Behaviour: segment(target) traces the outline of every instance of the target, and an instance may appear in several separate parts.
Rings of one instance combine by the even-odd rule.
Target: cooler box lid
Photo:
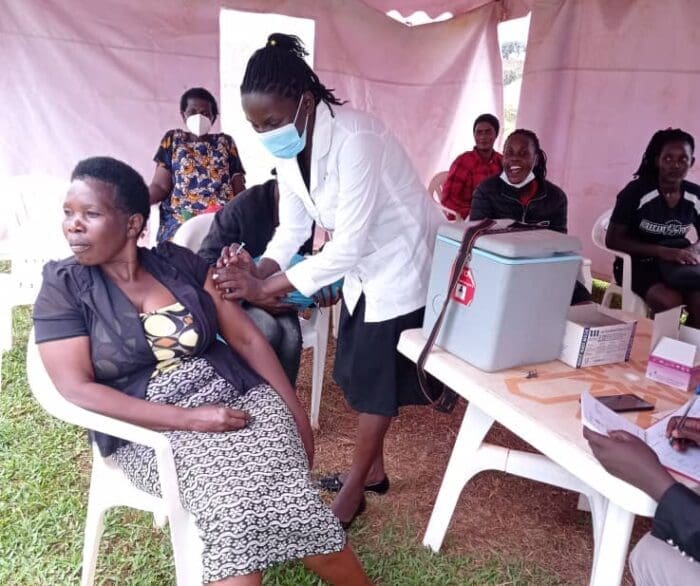
[[[567,253],[577,253],[581,251],[581,242],[575,237],[545,229],[495,234],[488,234],[478,237],[474,248],[506,258],[544,258]],[[454,225],[444,224],[438,230],[438,235],[454,241],[457,247],[461,241],[464,233],[469,224]]]

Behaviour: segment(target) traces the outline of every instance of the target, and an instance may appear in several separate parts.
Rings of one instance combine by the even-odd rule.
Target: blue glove
[[[317,304],[312,297],[308,297],[296,290],[286,294],[284,301],[289,304],[294,306],[299,310],[313,307]],[[341,279],[330,285],[332,297],[335,297],[343,286],[343,279]],[[291,259],[289,267],[293,266],[304,260],[304,256],[297,254]],[[260,257],[259,257],[255,259],[256,263]],[[317,291],[314,296],[318,293]]]

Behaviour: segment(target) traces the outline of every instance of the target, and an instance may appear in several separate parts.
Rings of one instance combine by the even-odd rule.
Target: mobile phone
[[[622,394],[618,395],[600,396],[595,398],[613,411],[618,412],[653,410],[654,406],[641,398],[634,394]]]

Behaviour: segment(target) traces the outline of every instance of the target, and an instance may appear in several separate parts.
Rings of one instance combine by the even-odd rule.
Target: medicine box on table
[[[628,361],[631,352],[637,321],[627,317],[614,317],[606,313],[595,304],[587,304],[570,307],[568,311],[561,353],[559,359],[568,365],[575,368],[587,367]]]

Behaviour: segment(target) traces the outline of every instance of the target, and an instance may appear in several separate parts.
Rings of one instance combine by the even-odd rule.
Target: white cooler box
[[[496,371],[520,365],[549,361],[559,358],[567,314],[582,259],[578,252],[582,248],[577,238],[548,230],[534,230],[499,234],[488,234],[478,238],[473,249],[469,275],[463,272],[447,311],[435,344],[484,371]],[[443,225],[438,230],[426,305],[423,333],[428,336],[443,305],[465,226]]]

